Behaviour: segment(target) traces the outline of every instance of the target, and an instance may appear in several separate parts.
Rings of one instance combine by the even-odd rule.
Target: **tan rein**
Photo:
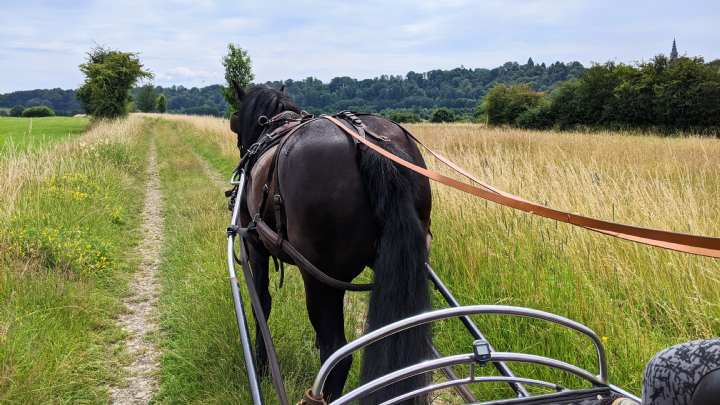
[[[480,181],[452,162],[428,148],[411,135],[413,139],[426,149],[435,157],[458,172],[481,186],[479,187],[465,183],[443,175],[432,170],[421,167],[405,160],[366,139],[332,116],[322,115],[321,117],[329,120],[354,139],[386,158],[427,178],[461,191],[496,203],[505,206],[543,217],[567,223],[597,232],[623,239],[676,251],[711,257],[720,258],[720,238],[693,235],[639,227],[606,221],[553,209],[494,188]]]

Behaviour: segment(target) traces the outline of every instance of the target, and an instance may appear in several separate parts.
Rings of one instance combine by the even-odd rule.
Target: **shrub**
[[[545,101],[534,107],[527,109],[518,116],[515,121],[515,125],[521,128],[532,129],[547,129],[553,126],[555,121],[555,117],[550,102]]]
[[[136,96],[134,101],[136,108],[142,112],[154,112],[156,107],[157,95],[154,86],[151,84],[147,84],[144,86],[142,86]]]
[[[13,117],[21,117],[25,107],[20,105],[16,105],[10,110],[9,115]]]
[[[156,111],[160,113],[165,113],[167,109],[167,105],[166,98],[164,94],[160,94],[157,98],[156,103]]]
[[[390,111],[387,115],[389,119],[398,123],[413,123],[420,122],[421,120],[420,116],[414,112],[410,111],[394,110],[395,111]]]
[[[543,93],[537,92],[527,85],[513,85],[497,84],[490,89],[478,108],[478,112],[486,115],[488,123],[493,125],[508,124],[513,124],[520,114],[538,105],[543,96]]]
[[[436,123],[455,122],[455,115],[453,111],[449,109],[445,108],[437,108],[433,113],[431,118],[431,122]]]
[[[49,107],[45,106],[35,106],[24,109],[22,113],[22,117],[44,117],[55,116],[55,112]]]

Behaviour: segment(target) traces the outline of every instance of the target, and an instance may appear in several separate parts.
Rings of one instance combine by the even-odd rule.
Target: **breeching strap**
[[[363,137],[332,116],[323,115],[322,117],[330,121],[351,137],[379,154],[408,169],[423,176],[453,188],[498,204],[547,218],[567,223],[597,232],[623,239],[676,251],[711,257],[720,258],[720,238],[702,236],[645,228],[606,221],[553,209],[534,202],[528,201],[512,194],[501,191],[481,182],[442,156],[432,151],[429,153],[457,171],[480,185],[480,187],[465,183],[412,163],[401,158]],[[416,141],[413,135],[409,135]]]

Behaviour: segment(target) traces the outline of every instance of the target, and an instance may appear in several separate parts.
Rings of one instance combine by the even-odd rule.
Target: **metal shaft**
[[[450,307],[460,307],[460,304],[447,287],[442,282],[430,265],[426,262],[426,268],[435,287],[445,300]],[[480,330],[469,316],[462,316],[460,319],[474,339],[481,339],[487,341]],[[510,369],[504,362],[494,362],[493,364],[502,375],[508,377],[516,377]],[[527,397],[530,395],[523,385],[512,382],[509,384],[519,397]],[[495,350],[490,344],[490,350],[494,351]]]
[[[254,405],[263,405],[258,376],[256,370],[249,336],[247,320],[244,309],[234,265],[234,234],[229,234],[227,241],[227,262],[231,289],[242,347],[246,371],[249,384],[249,389]],[[233,208],[231,226],[237,226],[238,220],[240,203],[245,181],[245,175],[242,171],[240,178],[238,191]]]

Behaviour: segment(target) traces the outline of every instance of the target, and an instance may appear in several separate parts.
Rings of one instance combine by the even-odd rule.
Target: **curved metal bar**
[[[248,326],[242,299],[241,298],[237,277],[234,265],[234,245],[235,235],[229,233],[227,239],[227,263],[232,295],[241,343],[242,344],[243,354],[249,385],[249,390],[254,404],[258,405],[262,405],[262,400],[259,381],[254,362],[248,330]],[[235,181],[237,173],[234,173],[230,183],[238,185],[238,190],[233,208],[231,222],[231,226],[237,226],[238,220],[240,203],[245,184],[245,173],[241,170],[239,180]]]
[[[417,315],[397,321],[368,333],[336,350],[322,365],[317,375],[312,388],[312,393],[317,396],[321,395],[326,379],[333,368],[343,359],[355,351],[378,341],[385,337],[419,325],[439,320],[469,315],[482,314],[498,314],[527,317],[552,322],[575,330],[589,337],[592,341],[596,349],[598,357],[599,378],[598,383],[604,385],[608,384],[607,373],[607,362],[605,352],[600,339],[593,330],[584,325],[564,317],[547,312],[528,308],[499,305],[475,305],[462,307],[441,309]]]
[[[456,355],[443,357],[438,359],[428,360],[396,371],[380,377],[356,388],[344,395],[331,402],[330,405],[340,405],[348,403],[363,396],[367,395],[395,382],[430,371],[441,368],[470,363],[475,362],[473,354]]]
[[[458,386],[462,386],[474,383],[495,382],[501,382],[541,386],[553,389],[559,392],[565,388],[552,383],[539,380],[517,377],[493,376],[485,377],[470,377],[452,380],[424,387],[393,398],[380,404],[381,405],[391,405],[420,395],[442,389]]]
[[[453,295],[438,276],[430,265],[426,261],[425,266],[431,280],[437,290],[443,297],[450,307],[458,307],[462,306]],[[461,316],[460,320],[474,339],[488,341],[481,331],[469,316]],[[505,364],[501,362],[497,362],[492,364],[503,376],[510,377],[516,377],[511,369]],[[509,384],[519,397],[528,397],[530,395],[526,388],[521,384],[511,382]],[[495,351],[495,348],[488,342],[489,347],[491,351]]]
[[[372,393],[382,388],[407,378],[444,367],[475,363],[475,354],[462,354],[424,361],[401,369],[380,377],[356,388],[331,403],[331,405],[342,405]],[[554,359],[542,356],[521,353],[499,352],[491,352],[489,361],[506,361],[530,363],[544,365],[562,370],[575,375],[597,385],[605,385],[598,377],[587,371],[576,366]]]

